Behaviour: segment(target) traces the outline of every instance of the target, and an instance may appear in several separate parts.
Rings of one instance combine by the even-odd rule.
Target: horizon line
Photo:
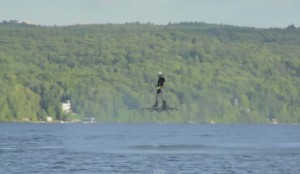
[[[11,19],[9,20],[2,20],[1,19],[0,24],[10,23],[17,24],[23,24],[36,26],[47,27],[63,27],[74,26],[83,25],[81,26],[88,25],[117,25],[136,24],[141,24],[141,25],[145,24],[161,26],[173,25],[180,24],[185,24],[183,23],[190,24],[202,24],[211,25],[228,26],[245,28],[264,29],[286,29],[290,27],[293,27],[297,29],[300,29],[300,26],[298,27],[293,24],[295,23],[290,23],[292,24],[285,26],[287,27],[264,27],[250,26],[246,26],[233,24],[229,24],[219,23],[220,24],[214,23],[209,23],[201,21],[188,21],[174,22],[170,21],[167,23],[163,23],[145,22],[136,21],[132,22],[128,22],[120,23],[116,22],[100,23],[94,22],[96,23],[90,22],[92,23],[80,23],[66,24],[60,25],[62,24],[40,24],[32,22],[15,20],[16,19]]]

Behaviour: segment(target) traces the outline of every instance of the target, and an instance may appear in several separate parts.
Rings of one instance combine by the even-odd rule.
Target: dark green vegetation
[[[162,26],[149,24],[97,25],[85,25],[62,27],[48,27],[36,26],[11,22],[0,23],[0,121],[21,121],[23,117],[29,118],[33,121],[42,120],[47,116],[52,116],[58,120],[66,119],[71,115],[63,115],[60,104],[67,99],[71,100],[73,112],[79,117],[95,117],[98,121],[135,122],[146,122],[159,121],[182,122],[190,121],[201,122],[208,122],[212,120],[225,123],[234,122],[264,122],[268,119],[276,119],[282,122],[300,123],[300,29],[292,25],[284,29],[260,29],[198,23],[191,23],[171,24]],[[167,81],[165,96],[169,104],[174,104],[180,109],[176,112],[166,113],[151,113],[143,111],[143,107],[152,105],[154,101],[155,85],[158,71],[163,71]]]

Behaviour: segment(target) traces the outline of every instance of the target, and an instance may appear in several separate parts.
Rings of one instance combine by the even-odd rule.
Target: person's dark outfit
[[[165,80],[165,78],[161,75],[160,74],[157,82],[157,85],[155,85],[158,89],[157,88],[156,95],[156,100],[154,105],[153,106],[153,107],[157,107],[158,105],[158,95],[160,94],[163,101],[163,103],[162,107],[166,107],[167,105],[163,95],[163,91]]]

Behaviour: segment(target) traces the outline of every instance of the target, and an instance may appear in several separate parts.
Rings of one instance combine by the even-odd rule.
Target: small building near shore
[[[46,116],[46,122],[53,122],[53,118],[48,116],[47,118]]]
[[[66,100],[66,101],[62,103],[62,109],[64,114],[67,114],[72,113],[71,107],[71,103],[70,100]]]

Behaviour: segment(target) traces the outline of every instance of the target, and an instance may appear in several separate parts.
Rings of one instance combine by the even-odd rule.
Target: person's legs
[[[163,103],[162,107],[165,108],[167,107],[167,103],[166,103],[163,93],[163,89],[161,92],[161,96]]]
[[[163,102],[163,103],[162,107],[165,108],[167,107],[167,103],[166,102],[163,94],[163,90],[162,89],[158,89],[156,93],[155,100],[155,105],[154,103],[153,107],[157,107],[158,105],[158,96],[160,95]]]
[[[161,92],[160,88],[159,90],[157,90],[155,98],[155,105],[154,103],[153,107],[157,107],[158,105],[158,96]]]
[[[158,105],[158,94],[156,94],[155,101],[155,105],[154,103],[153,107],[157,107]]]
[[[161,91],[160,95],[161,93],[161,97],[162,101],[165,101],[163,93],[163,91]]]

